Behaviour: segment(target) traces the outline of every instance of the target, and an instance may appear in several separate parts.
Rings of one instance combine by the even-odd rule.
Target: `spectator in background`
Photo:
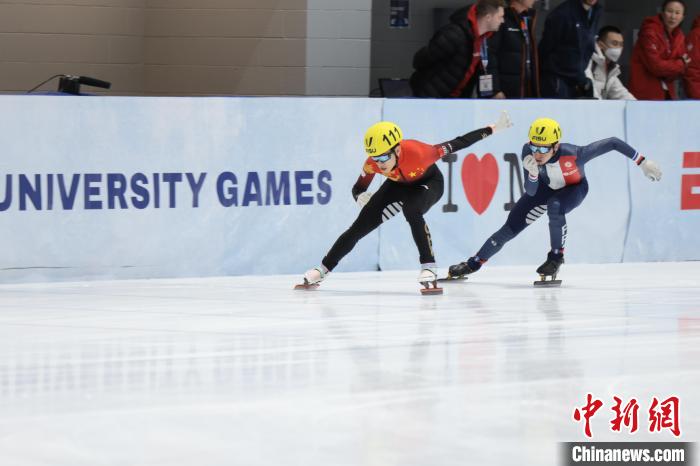
[[[535,38],[535,26],[536,12],[533,6],[536,0],[510,0],[508,6],[505,10],[504,21],[499,30],[488,39],[489,71],[493,76],[495,98],[527,98],[540,97],[538,56]]]
[[[585,97],[592,97],[592,81],[586,77],[585,72],[594,50],[595,40],[595,34],[598,29],[602,8],[597,0],[566,0],[550,12],[546,19],[542,38],[539,45],[541,69],[541,89],[543,97],[571,99]]]
[[[629,88],[638,100],[669,100],[678,99],[678,93],[677,88],[678,80],[685,72],[690,60],[685,50],[685,38],[680,26],[683,20],[685,12],[685,4],[683,0],[664,0],[661,14],[645,18],[643,22],[632,54],[630,83]]]
[[[594,51],[585,74],[593,82],[593,97],[597,99],[636,100],[620,80],[619,76],[621,72],[618,62],[623,50],[624,38],[620,29],[614,26],[604,26],[598,33]]]
[[[491,97],[493,93],[492,77],[484,73],[488,62],[488,58],[485,39],[498,29],[503,22],[505,0],[478,0],[475,4],[462,8],[451,15],[449,24],[439,29],[427,45],[416,53],[413,60],[415,71],[409,80],[415,96],[440,98],[447,97]]]
[[[686,39],[686,49],[690,61],[687,67],[684,79],[685,81],[685,88],[687,96],[692,99],[700,99],[700,14],[695,19],[690,33]]]

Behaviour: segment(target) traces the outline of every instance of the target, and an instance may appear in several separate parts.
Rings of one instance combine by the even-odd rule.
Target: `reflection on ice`
[[[42,284],[0,285],[0,456],[7,465],[141,464],[160,465],[212,464],[382,464],[533,464],[556,465],[558,441],[582,440],[582,429],[571,417],[588,392],[607,400],[615,396],[644,400],[673,395],[680,397],[683,440],[698,440],[700,333],[700,263],[656,264],[653,278],[644,264],[592,266],[566,264],[561,289],[533,289],[531,267],[487,267],[463,283],[447,283],[444,296],[420,296],[413,272],[336,273],[315,292],[294,292],[294,276]],[[599,441],[672,440],[667,432],[629,436],[611,432],[606,418],[594,419],[592,427]]]

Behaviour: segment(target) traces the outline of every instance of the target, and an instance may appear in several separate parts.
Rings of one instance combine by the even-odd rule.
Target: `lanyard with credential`
[[[486,72],[488,65],[488,50],[486,38],[484,37],[481,42],[481,49],[480,53],[482,65],[485,72]]]

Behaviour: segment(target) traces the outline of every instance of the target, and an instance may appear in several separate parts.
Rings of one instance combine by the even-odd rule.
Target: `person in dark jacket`
[[[594,50],[596,34],[599,28],[602,7],[597,0],[566,0],[550,12],[546,19],[542,38],[539,45],[541,72],[541,89],[543,97],[570,99],[586,97],[592,97],[592,82],[586,77],[585,72]]]
[[[536,0],[510,0],[508,6],[505,10],[504,21],[499,30],[488,39],[489,71],[493,76],[495,98],[531,98],[540,97],[538,53],[535,38],[535,26],[536,12],[533,7]]]
[[[416,52],[413,61],[415,71],[409,80],[415,96],[439,98],[456,97],[490,97],[494,94],[492,77],[486,73],[488,54],[485,39],[498,29],[503,22],[505,0],[478,0],[475,4],[462,8],[451,15],[449,24],[439,29],[427,45]]]
[[[645,18],[640,29],[638,39],[634,47],[632,55],[629,89],[638,100],[675,100],[679,98],[677,90],[677,86],[691,60],[686,51],[684,34],[680,27],[685,15],[685,4],[683,0],[664,0],[661,14]]]

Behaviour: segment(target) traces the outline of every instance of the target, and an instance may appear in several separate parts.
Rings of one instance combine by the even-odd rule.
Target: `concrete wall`
[[[114,81],[115,93],[140,93],[143,88],[143,54],[145,23],[144,10],[145,0],[35,0],[31,2],[12,0],[5,0],[0,5],[0,92],[17,92],[26,91],[53,75],[61,73],[92,76]],[[45,89],[56,89],[55,81]]]
[[[0,92],[9,93],[25,91],[52,75],[61,73],[89,75],[114,82],[110,94],[163,95],[366,95],[369,91],[371,0],[348,2],[337,0],[35,0],[31,2],[11,0],[0,3]],[[56,90],[56,83],[46,84],[45,90]]]

